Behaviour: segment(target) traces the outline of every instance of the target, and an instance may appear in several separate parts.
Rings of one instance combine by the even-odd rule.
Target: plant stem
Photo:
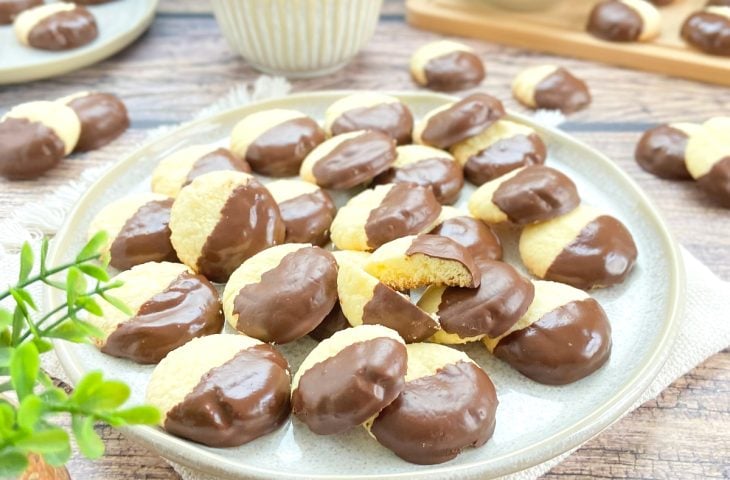
[[[55,267],[37,275],[30,277],[24,281],[17,284],[14,288],[23,288],[35,282],[51,276],[55,274],[76,266],[98,259],[101,255],[96,254],[90,257],[71,262]],[[0,302],[10,295],[10,290],[0,293]]]

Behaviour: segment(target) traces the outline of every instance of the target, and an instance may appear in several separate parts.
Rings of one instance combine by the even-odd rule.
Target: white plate
[[[17,39],[12,25],[0,25],[0,85],[31,81],[63,74],[98,62],[116,53],[131,43],[143,33],[153,21],[158,0],[115,0],[105,4],[87,7],[95,16],[99,29],[99,37],[88,45],[75,49],[57,52],[40,50],[22,45]]]
[[[496,384],[499,402],[495,435],[483,448],[468,450],[451,462],[433,466],[419,466],[406,463],[378,444],[361,427],[337,436],[316,436],[295,419],[276,432],[235,449],[208,448],[167,435],[160,429],[144,427],[124,429],[125,435],[156,450],[165,457],[193,469],[223,478],[441,478],[446,476],[483,478],[517,472],[559,455],[588,440],[626,412],[659,371],[672,344],[684,299],[684,278],[675,245],[653,206],[639,188],[606,157],[561,132],[533,125],[541,134],[549,147],[549,164],[569,174],[575,181],[585,202],[602,208],[621,219],[633,233],[639,250],[638,263],[625,284],[593,293],[606,310],[613,326],[613,353],[607,365],[588,378],[568,386],[552,387],[533,383],[487,353],[481,344],[466,346],[466,351],[484,367]],[[83,244],[90,219],[106,204],[133,191],[148,190],[150,172],[164,155],[184,146],[205,141],[225,145],[235,122],[252,111],[270,108],[294,108],[321,120],[327,106],[346,93],[325,92],[297,95],[238,108],[183,127],[146,146],[120,162],[88,191],[54,241],[50,259],[54,262],[65,260]],[[131,383],[134,401],[141,401],[151,368],[103,355],[91,346],[58,343],[59,358],[74,382],[87,370],[102,369],[106,374]],[[428,93],[395,93],[410,106],[417,118],[452,98]],[[304,339],[282,348],[294,370],[314,342]],[[515,234],[503,234],[507,260],[518,266]],[[53,306],[64,300],[57,293],[51,293]],[[529,119],[511,114],[512,118],[531,125]],[[463,190],[462,204],[473,187]]]

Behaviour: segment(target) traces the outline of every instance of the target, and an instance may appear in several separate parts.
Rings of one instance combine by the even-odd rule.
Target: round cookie
[[[236,124],[231,135],[231,151],[238,157],[246,160],[257,174],[280,177],[297,175],[304,159],[314,148],[325,140],[324,133],[317,122],[299,111],[280,109],[271,109],[250,114]]]
[[[473,193],[469,200],[469,211],[475,217],[489,224],[508,222],[517,225],[525,225],[549,220],[572,211],[580,204],[580,198],[575,185],[569,177],[557,170],[543,165],[530,165],[504,175],[484,184]]]
[[[423,45],[413,54],[410,61],[410,72],[413,79],[417,84],[434,90],[445,91],[454,91],[467,89],[479,85],[484,79],[486,75],[484,64],[472,49],[464,44],[447,40],[442,40]]]
[[[269,248],[251,257],[232,273],[223,293],[223,308],[228,323],[239,332],[266,342],[281,344],[290,342],[306,335],[319,325],[332,309],[337,300],[337,264],[332,254],[323,249],[306,244],[286,244]]]
[[[326,111],[324,128],[326,133],[329,137],[360,130],[373,130],[380,131],[390,136],[400,145],[409,144],[414,123],[412,114],[406,105],[396,98],[391,96],[375,92],[358,92],[342,98],[330,105]]]
[[[155,364],[164,358],[168,353],[185,344],[194,338],[219,333],[223,326],[224,320],[217,291],[204,277],[194,274],[183,264],[149,262],[134,267],[118,275],[113,279],[124,283],[113,291],[113,295],[124,303],[133,313],[128,315],[102,300],[103,316],[89,315],[88,321],[102,331],[105,336],[97,340],[97,345],[103,353],[143,364]]]
[[[317,147],[305,158],[300,170],[300,175],[304,180],[324,188],[339,190],[349,189],[369,182],[379,174],[387,170],[394,162],[396,157],[395,142],[389,135],[378,131],[355,131],[332,137]]]
[[[662,17],[658,9],[648,1],[642,0],[604,0],[594,6],[590,14],[586,29],[591,34],[600,39],[616,42],[623,42],[648,41],[658,36],[661,30]]]
[[[495,355],[532,380],[549,385],[563,385],[577,381],[595,372],[609,359],[612,345],[610,324],[600,304],[583,291],[560,283],[541,281],[535,281],[535,298],[526,313],[509,331],[498,337],[483,339],[487,349]]]
[[[136,265],[148,262],[166,261],[177,262],[177,256],[171,244],[170,217],[173,199],[162,195],[151,193],[141,193],[127,196],[106,206],[93,218],[89,227],[88,236],[90,238],[100,231],[107,231],[108,241],[102,248],[102,253],[109,258],[110,266],[120,270],[126,270]]]
[[[700,125],[689,123],[673,123],[660,125],[645,132],[636,146],[635,158],[640,167],[650,173],[661,178],[672,179],[688,179],[692,178],[686,167],[685,158],[689,137],[702,128]]]
[[[547,147],[535,130],[525,125],[506,120],[500,120],[485,131],[454,146],[451,151],[458,162],[463,166],[466,179],[478,186],[523,166],[539,164],[543,164],[547,156]]]
[[[479,262],[483,260],[502,260],[503,251],[500,239],[490,227],[480,220],[473,218],[468,214],[452,207],[443,207],[438,225],[428,233],[446,237],[462,245],[468,250],[475,262]]]
[[[690,137],[686,151],[686,161],[687,169],[703,191],[718,204],[726,208],[730,208],[730,138],[728,134],[730,130],[730,117],[716,117],[704,123],[699,131]]]
[[[246,336],[219,334],[194,340],[170,353],[152,372],[146,392],[146,402],[158,408],[162,414],[162,426],[167,432],[208,446],[221,448],[238,446],[276,430],[287,421],[290,410],[290,377],[287,360],[273,347]]]
[[[88,44],[98,37],[98,28],[94,15],[85,7],[71,3],[59,2],[38,6],[24,11],[15,18],[14,27],[16,36],[20,43],[38,49],[54,51],[68,50],[78,48]]]
[[[0,0],[0,25],[5,25],[13,23],[15,17],[23,11],[43,4],[43,0]]]
[[[631,234],[619,220],[594,208],[582,205],[569,213],[546,222],[525,227],[520,237],[519,250],[524,264],[531,273],[539,278],[561,282],[583,289],[606,287],[623,282],[629,274],[636,260],[637,250]]]
[[[243,261],[268,247],[282,243],[285,237],[285,227],[273,197],[253,176],[242,172],[216,171],[199,176],[181,190],[172,207],[170,220],[171,240],[179,259],[195,271],[216,282],[224,282]]]
[[[686,20],[681,29],[681,36],[687,43],[700,50],[709,54],[723,56],[730,56],[730,3],[726,3],[720,6],[709,6],[702,10],[691,14]]]
[[[565,68],[552,65],[542,65],[526,69],[519,73],[512,83],[512,91],[515,98],[524,105],[533,109],[540,109],[559,110],[566,114],[575,112],[586,108],[591,102],[591,95],[587,84],[582,80],[576,77]]]
[[[319,246],[324,246],[329,242],[330,228],[337,211],[336,207],[328,193],[312,183],[296,180],[279,180],[266,184],[267,188],[277,203],[286,228],[285,243],[309,243]]]
[[[506,115],[504,108],[500,100],[490,95],[482,93],[475,93],[459,101],[444,105],[431,111],[415,125],[413,135],[414,143],[431,146],[442,149],[447,149],[460,142],[483,132],[496,122]]]
[[[498,403],[494,386],[487,374],[463,352],[445,346],[433,344],[408,344],[408,372],[403,392],[373,419],[367,423],[366,427],[377,441],[406,461],[417,464],[439,464],[453,459],[466,448],[483,446],[492,436],[496,425],[496,411]]]
[[[126,108],[123,102],[113,94],[96,92],[81,92],[58,100],[74,110],[81,124],[80,136],[74,151],[86,152],[100,148],[117,138],[129,128],[130,122]]]
[[[396,148],[397,158],[392,168],[375,178],[375,183],[381,184],[394,183],[408,183],[431,187],[438,201],[443,204],[452,204],[457,200],[464,183],[464,175],[461,167],[448,152],[438,149],[421,145],[405,145]]]
[[[292,384],[292,412],[316,434],[336,434],[362,424],[393,401],[403,391],[407,366],[407,353],[405,344],[395,331],[379,325],[363,325],[340,331],[317,345],[304,360],[294,376]]]
[[[342,311],[339,302],[336,302],[334,306],[330,312],[315,329],[309,332],[308,336],[313,339],[319,342],[327,338],[329,338],[335,333],[350,327],[349,322]]]
[[[429,231],[434,227],[439,217],[441,207],[431,189],[411,184],[399,183],[398,184],[380,185],[362,192],[350,199],[347,204],[339,209],[332,224],[331,231],[332,242],[339,250],[353,250],[366,251],[375,249],[388,242],[397,238]]]

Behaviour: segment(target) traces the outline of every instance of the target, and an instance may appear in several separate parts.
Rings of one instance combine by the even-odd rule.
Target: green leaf
[[[112,410],[117,408],[126,402],[130,395],[130,387],[124,383],[119,381],[112,380],[110,381],[102,381],[93,388],[89,388],[82,397],[73,396],[73,400],[77,403],[77,405],[87,411],[99,411]]]
[[[81,453],[88,458],[94,459],[101,457],[104,452],[104,443],[94,429],[94,419],[91,417],[82,417],[75,414],[72,418],[72,429]]]
[[[0,329],[2,329],[11,325],[12,323],[13,318],[13,314],[9,311],[8,310],[1,307],[0,308]]]
[[[17,422],[20,427],[25,430],[32,431],[41,418],[43,411],[43,402],[37,395],[27,395],[22,401],[17,411]]]
[[[40,360],[38,351],[35,345],[31,341],[20,345],[12,354],[9,367],[11,380],[18,396],[21,401],[28,395],[33,394],[33,388],[37,380],[40,364]]]
[[[81,271],[76,267],[70,267],[67,273],[66,282],[67,304],[71,306],[75,305],[77,298],[85,293],[87,285],[86,279]]]
[[[81,271],[87,275],[100,281],[105,282],[109,280],[109,275],[107,271],[103,268],[93,264],[82,264],[78,266]]]
[[[96,233],[83,248],[76,258],[77,263],[85,262],[99,256],[102,247],[107,243],[108,235],[105,231],[101,231]]]
[[[91,297],[87,296],[82,296],[77,301],[77,305],[78,305],[85,310],[90,313],[97,316],[103,316],[103,311],[100,305]]]
[[[49,241],[47,237],[43,237],[40,250],[40,271],[43,276],[46,272],[47,256],[49,247]]]
[[[20,258],[19,283],[25,282],[28,278],[31,272],[33,266],[34,258],[33,250],[28,242],[26,242],[21,246]]]
[[[37,311],[37,307],[30,293],[25,290],[21,288],[11,288],[10,291],[11,294],[18,304],[18,306],[25,305],[29,306],[33,310]]]
[[[65,430],[58,427],[54,427],[47,430],[37,431],[26,437],[19,440],[15,443],[16,447],[23,451],[42,454],[63,452],[69,448],[69,437]]]
[[[104,332],[92,324],[78,319],[74,320],[67,320],[45,333],[45,336],[52,338],[57,338],[76,343],[88,343],[94,338],[104,338]]]
[[[127,315],[133,315],[133,312],[129,308],[123,301],[118,298],[113,296],[106,293],[101,293],[102,298],[114,307],[119,310],[123,313]]]
[[[8,402],[2,401],[0,403],[0,430],[8,429],[12,428],[15,422],[15,410]]]
[[[95,371],[86,374],[77,384],[74,391],[71,396],[71,400],[77,404],[81,404],[91,397],[96,390],[103,382],[103,376],[101,372]]]
[[[20,475],[25,470],[28,465],[28,461],[26,455],[16,450],[12,449],[5,451],[0,451],[0,477],[8,477],[13,478]]]
[[[54,467],[60,467],[66,464],[70,460],[71,456],[71,448],[70,443],[67,443],[66,448],[62,450],[52,452],[48,452],[41,454],[45,462]]]
[[[10,347],[0,347],[0,368],[4,368],[9,367],[12,354],[14,349]]]
[[[45,403],[50,404],[62,404],[68,400],[68,396],[64,390],[60,388],[56,387],[50,387],[40,394],[39,396]]]
[[[144,405],[142,406],[137,406],[116,412],[114,414],[115,419],[121,420],[125,424],[132,424],[155,425],[161,422],[161,415],[158,409],[152,406]]]
[[[53,348],[53,344],[46,340],[37,336],[33,338],[33,343],[35,344],[39,354],[42,354],[51,351]]]

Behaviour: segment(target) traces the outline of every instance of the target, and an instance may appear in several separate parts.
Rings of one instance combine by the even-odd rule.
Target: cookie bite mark
[[[586,29],[591,34],[600,39],[616,42],[648,41],[659,35],[661,28],[661,14],[655,6],[645,0],[604,0],[596,5],[591,12]]]
[[[58,51],[74,49],[89,44],[98,37],[98,29],[95,18],[91,12],[84,7],[71,3],[59,2],[37,6],[24,11],[15,18],[14,27],[17,39],[24,45],[43,50]]]
[[[16,16],[25,10],[38,6],[43,4],[43,0],[4,0],[0,2],[0,25],[7,25],[12,23]]]
[[[586,108],[591,103],[591,95],[586,83],[573,75],[567,69],[551,65],[532,67],[522,71],[514,80],[512,86],[513,94],[517,100],[527,107],[535,109],[555,109],[567,114]]]
[[[465,247],[477,263],[483,260],[502,260],[503,251],[500,239],[492,229],[482,221],[472,217],[465,213],[450,207],[443,207],[439,225],[428,233],[447,237]]]
[[[719,205],[730,208],[730,140],[727,132],[730,131],[730,117],[715,117],[704,123],[699,131],[690,137],[686,152],[686,161],[687,167],[692,177],[696,179],[701,189]]]
[[[414,120],[409,108],[397,98],[376,92],[360,92],[342,98],[330,105],[325,113],[325,132],[329,137],[360,130],[371,130],[380,131],[392,137],[398,145],[410,144]]]
[[[325,246],[329,241],[331,225],[337,210],[329,194],[315,185],[310,183],[298,180],[278,180],[265,185],[278,205],[281,215],[286,227],[286,234],[285,243],[309,243],[319,246]]]
[[[709,6],[702,10],[694,13],[688,17],[681,29],[681,36],[690,45],[706,53],[713,55],[726,56],[730,56],[730,3],[725,3],[720,6]]]
[[[640,139],[635,150],[635,158],[640,167],[646,171],[661,178],[682,180],[692,178],[686,166],[685,158],[688,141],[691,135],[701,129],[700,125],[689,123],[673,123],[660,125],[645,132]]]
[[[458,42],[444,40],[427,44],[419,48],[411,57],[410,68],[411,76],[417,84],[434,90],[445,91],[454,91],[467,89],[479,85],[486,76],[484,64],[471,48]]]
[[[122,101],[114,95],[108,93],[94,92],[81,92],[58,100],[74,110],[79,119],[81,126],[80,136],[74,151],[86,152],[100,148],[108,144],[120,136],[129,128],[130,122],[126,107]]]

